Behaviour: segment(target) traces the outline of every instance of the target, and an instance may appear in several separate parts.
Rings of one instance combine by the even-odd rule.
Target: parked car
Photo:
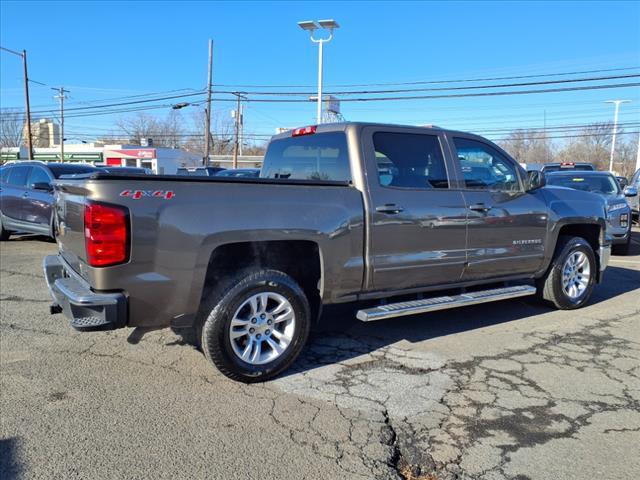
[[[7,240],[13,232],[36,233],[46,235],[53,238],[55,234],[52,212],[53,196],[52,181],[57,178],[101,171],[91,165],[67,163],[48,163],[33,161],[20,161],[3,166],[0,175],[0,240]]]
[[[609,172],[565,172],[554,172],[546,175],[547,184],[551,186],[559,186],[594,193],[604,198],[607,204],[608,218],[608,229],[613,239],[613,253],[627,255],[631,240],[631,210],[626,200],[629,197],[637,196],[637,189],[629,188],[623,191],[620,187],[616,178]]]
[[[220,172],[215,176],[222,177],[245,178],[255,178],[259,177],[260,173],[260,169],[254,168],[248,168],[246,169],[228,169]]]
[[[128,167],[106,166],[100,166],[101,169],[109,173],[124,174],[153,174],[152,170],[148,168],[134,167]]]
[[[226,169],[219,167],[181,167],[177,169],[177,175],[196,176],[214,176]]]
[[[505,151],[488,140],[471,134],[434,128],[355,123],[335,123],[296,129],[277,135],[269,143],[259,179],[152,175],[121,179],[100,172],[88,178],[56,180],[56,221],[65,226],[58,238],[59,254],[45,257],[44,270],[53,300],[52,313],[63,312],[77,329],[192,327],[206,357],[230,378],[245,382],[265,381],[288,368],[303,349],[313,322],[319,319],[322,305],[360,301],[379,302],[360,307],[355,317],[365,322],[535,294],[559,309],[574,309],[586,305],[609,260],[611,239],[607,232],[606,203],[598,195],[565,188],[545,188],[543,172],[526,172]],[[406,299],[430,291],[432,298]]]
[[[623,189],[627,186],[628,186],[629,182],[627,178],[623,176],[616,176],[616,178],[620,187]]]
[[[640,218],[639,214],[640,208],[640,195],[636,195],[627,198],[632,211],[632,214],[636,222],[640,222]],[[633,176],[630,181],[628,187],[635,187],[636,191],[640,191],[640,169],[638,169]]]
[[[573,171],[592,171],[596,170],[593,164],[585,162],[557,162],[555,163],[548,163],[543,165],[541,169],[544,173],[549,173],[551,172],[568,170]]]

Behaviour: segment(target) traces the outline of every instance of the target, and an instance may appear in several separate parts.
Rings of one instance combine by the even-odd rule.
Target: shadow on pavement
[[[5,480],[11,480],[21,478],[22,468],[17,458],[18,442],[17,438],[10,438],[6,439],[0,439],[0,479]]]
[[[351,304],[327,307],[323,313],[320,328],[313,332],[309,342],[310,348],[306,348],[290,373],[297,373],[324,365],[344,361],[388,346],[402,340],[417,343],[434,338],[446,336],[509,322],[515,322],[555,310],[538,302],[534,297],[524,298],[459,308],[426,314],[394,318],[377,322],[365,323],[358,321],[355,317],[355,313],[361,306]],[[640,288],[640,271],[611,265],[606,272],[604,282],[596,286],[590,306]],[[319,357],[312,352],[313,345],[339,344],[339,353],[328,358]]]

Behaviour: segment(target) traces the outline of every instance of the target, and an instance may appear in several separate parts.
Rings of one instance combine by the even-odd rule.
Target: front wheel
[[[592,247],[586,240],[580,237],[559,237],[556,251],[552,264],[544,277],[538,281],[538,296],[547,302],[560,309],[575,309],[584,306],[588,301],[594,289],[597,272],[597,264]]]
[[[200,324],[200,335],[201,345],[206,357],[227,377],[247,383],[261,382],[273,378],[286,369],[294,362],[307,340],[310,327],[310,310],[308,301],[304,292],[294,279],[279,271],[254,268],[224,282],[211,292],[205,301]]]

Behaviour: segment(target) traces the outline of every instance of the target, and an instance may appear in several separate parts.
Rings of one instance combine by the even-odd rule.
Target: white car
[[[640,210],[640,195],[636,194],[636,195],[627,197],[627,201],[632,211],[632,215],[636,222],[640,222],[639,212]],[[627,188],[631,187],[635,187],[636,191],[640,191],[640,169],[638,169],[633,176]]]

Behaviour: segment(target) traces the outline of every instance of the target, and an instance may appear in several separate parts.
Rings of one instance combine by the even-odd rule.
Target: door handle
[[[489,206],[488,206],[483,203],[476,203],[478,204],[473,204],[468,207],[471,210],[485,213],[489,211],[493,207]]]
[[[376,207],[376,211],[380,213],[391,214],[397,214],[405,210],[404,209],[404,208],[398,205],[394,204],[387,204],[380,206]]]
[[[28,192],[24,192],[22,195],[22,198],[27,198],[29,196]]]

